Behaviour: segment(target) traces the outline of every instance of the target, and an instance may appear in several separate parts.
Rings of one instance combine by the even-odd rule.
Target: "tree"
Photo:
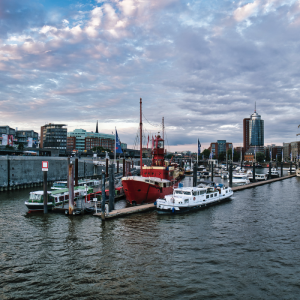
[[[256,161],[261,163],[262,162],[264,161],[264,153],[260,152],[257,152],[256,155]]]
[[[14,147],[7,144],[5,147],[5,149],[13,150],[14,148]]]
[[[208,159],[210,155],[210,150],[206,149],[204,149],[202,153],[202,154],[204,158]]]
[[[218,157],[219,161],[224,161],[226,158],[226,156],[224,152],[220,152],[222,153],[219,153]]]
[[[24,145],[25,144],[21,143],[19,144],[18,145],[18,150],[23,150],[24,149]]]

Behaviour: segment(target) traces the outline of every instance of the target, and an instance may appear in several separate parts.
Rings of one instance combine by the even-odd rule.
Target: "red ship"
[[[184,176],[184,170],[179,168],[178,164],[174,163],[169,163],[165,161],[164,140],[158,135],[154,141],[154,144],[152,152],[152,162],[151,166],[142,166],[142,157],[140,157],[140,176],[128,176],[122,178],[122,182],[127,201],[134,205],[148,203],[154,203],[159,198],[163,198],[165,195],[173,193],[173,188]],[[140,140],[140,152],[142,155],[142,146]],[[142,120],[140,126],[140,132],[142,128]],[[141,105],[141,98],[140,100],[140,107]]]

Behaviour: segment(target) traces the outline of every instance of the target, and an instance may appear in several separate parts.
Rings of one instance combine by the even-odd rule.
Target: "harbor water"
[[[292,178],[237,192],[232,200],[226,203],[188,214],[176,215],[159,215],[154,211],[111,220],[102,223],[101,219],[90,215],[78,216],[66,216],[62,214],[28,214],[24,203],[31,189],[0,193],[0,263],[0,299],[208,299],[299,299],[300,291],[300,201],[299,197],[300,185],[300,178]],[[185,178],[184,185],[192,184],[192,177]]]

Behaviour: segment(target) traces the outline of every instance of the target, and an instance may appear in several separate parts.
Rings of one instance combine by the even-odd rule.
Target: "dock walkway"
[[[119,217],[125,216],[136,213],[149,211],[152,210],[156,209],[156,207],[152,202],[151,204],[147,204],[129,207],[121,209],[111,211],[108,215],[105,216],[105,219],[109,219]],[[279,181],[297,176],[295,174],[282,177],[271,179],[265,181],[261,181],[253,183],[247,184],[249,185],[245,185],[234,187],[231,189],[234,191],[240,191],[245,189],[254,188],[254,187],[272,183],[278,181]],[[94,216],[99,217],[101,217],[101,213],[95,213]]]

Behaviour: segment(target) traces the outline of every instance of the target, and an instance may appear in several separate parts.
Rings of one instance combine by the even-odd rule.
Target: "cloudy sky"
[[[100,132],[111,133],[116,126],[121,140],[131,146],[135,143],[139,122],[139,98],[143,98],[143,112],[145,136],[154,135],[160,130],[162,116],[165,120],[166,134],[169,150],[196,150],[197,137],[202,142],[202,150],[218,139],[225,139],[237,146],[242,145],[242,120],[253,113],[256,101],[257,111],[265,122],[265,144],[279,144],[297,140],[300,111],[299,91],[300,83],[300,0],[255,0],[241,1],[219,0],[109,0],[0,0],[0,124],[20,129],[33,129],[39,132],[41,126],[47,122],[68,124],[68,132],[80,127],[93,132],[98,119]]]

